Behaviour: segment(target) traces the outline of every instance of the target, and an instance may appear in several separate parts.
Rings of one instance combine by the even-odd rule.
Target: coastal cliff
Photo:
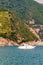
[[[40,46],[41,45],[42,47],[43,43],[43,41],[42,43],[39,36],[41,33],[39,35],[40,30],[37,35],[36,31],[34,29],[35,26],[33,26],[39,24],[37,25],[42,24],[43,24],[43,5],[39,4],[33,0],[0,0],[0,6],[1,4],[0,9],[0,46],[16,46],[17,44],[17,46],[22,44],[23,42],[31,45],[37,45],[35,46],[39,45]],[[42,31],[42,35],[41,36],[43,35],[43,31]],[[42,29],[43,30],[43,29],[41,26]],[[36,28],[37,30],[37,27]]]
[[[17,17],[17,15],[9,11],[0,11],[0,37],[7,39],[6,38],[11,40],[17,42],[17,43],[21,43],[22,42],[34,41],[33,41],[38,39],[37,36],[28,29],[29,27],[27,28],[27,26],[26,26],[27,24],[24,21]],[[26,24],[26,25],[25,24]]]

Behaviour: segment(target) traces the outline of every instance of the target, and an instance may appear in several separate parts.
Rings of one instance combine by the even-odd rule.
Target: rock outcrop
[[[15,42],[11,40],[0,37],[0,46],[17,46],[19,45]]]
[[[19,44],[16,43],[18,42],[15,42],[9,39],[7,39],[0,37],[0,46],[18,46],[23,45],[23,43]],[[32,41],[28,41],[30,42],[24,42],[24,43],[34,46],[43,46],[43,42],[41,41],[36,41],[38,42]]]

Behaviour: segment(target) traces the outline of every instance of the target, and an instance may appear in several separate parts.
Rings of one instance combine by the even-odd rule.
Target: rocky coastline
[[[0,46],[19,46],[23,44],[24,43],[18,44],[16,44],[18,43],[11,40],[0,37]],[[36,41],[38,42],[32,41],[28,41],[30,42],[24,42],[27,44],[34,46],[43,46],[43,42],[41,41]]]
[[[19,45],[15,42],[9,39],[7,39],[0,37],[0,46],[17,46]]]

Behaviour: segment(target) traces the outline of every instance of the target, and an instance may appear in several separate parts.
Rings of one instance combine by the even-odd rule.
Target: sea
[[[12,46],[8,47],[9,46],[5,47],[0,47],[0,65],[43,65],[43,46],[37,46],[33,49],[20,49],[16,46]]]

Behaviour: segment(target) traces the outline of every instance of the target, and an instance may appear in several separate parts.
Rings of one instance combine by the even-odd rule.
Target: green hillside
[[[32,19],[35,19],[36,23],[40,23],[43,24],[43,3],[42,5],[38,3],[33,0],[0,0],[0,10],[9,10],[13,12],[13,15],[15,10],[16,15],[23,20],[28,21]]]
[[[37,38],[33,33],[29,31],[25,24],[27,24],[24,22],[27,22],[28,20],[28,22],[33,19],[34,19],[36,23],[43,24],[43,5],[42,5],[38,3],[33,0],[0,0],[0,37],[8,38],[9,39],[13,40],[17,42],[21,42],[25,41],[23,42],[28,41],[37,40]]]
[[[7,38],[17,42],[21,42],[25,41],[23,42],[28,41],[37,40],[37,38],[33,33],[28,30],[26,26],[24,21],[22,20],[21,22],[21,19],[16,16],[16,13],[15,15],[10,12],[6,11],[0,11],[0,37]],[[14,16],[14,17],[13,18],[13,16]]]

